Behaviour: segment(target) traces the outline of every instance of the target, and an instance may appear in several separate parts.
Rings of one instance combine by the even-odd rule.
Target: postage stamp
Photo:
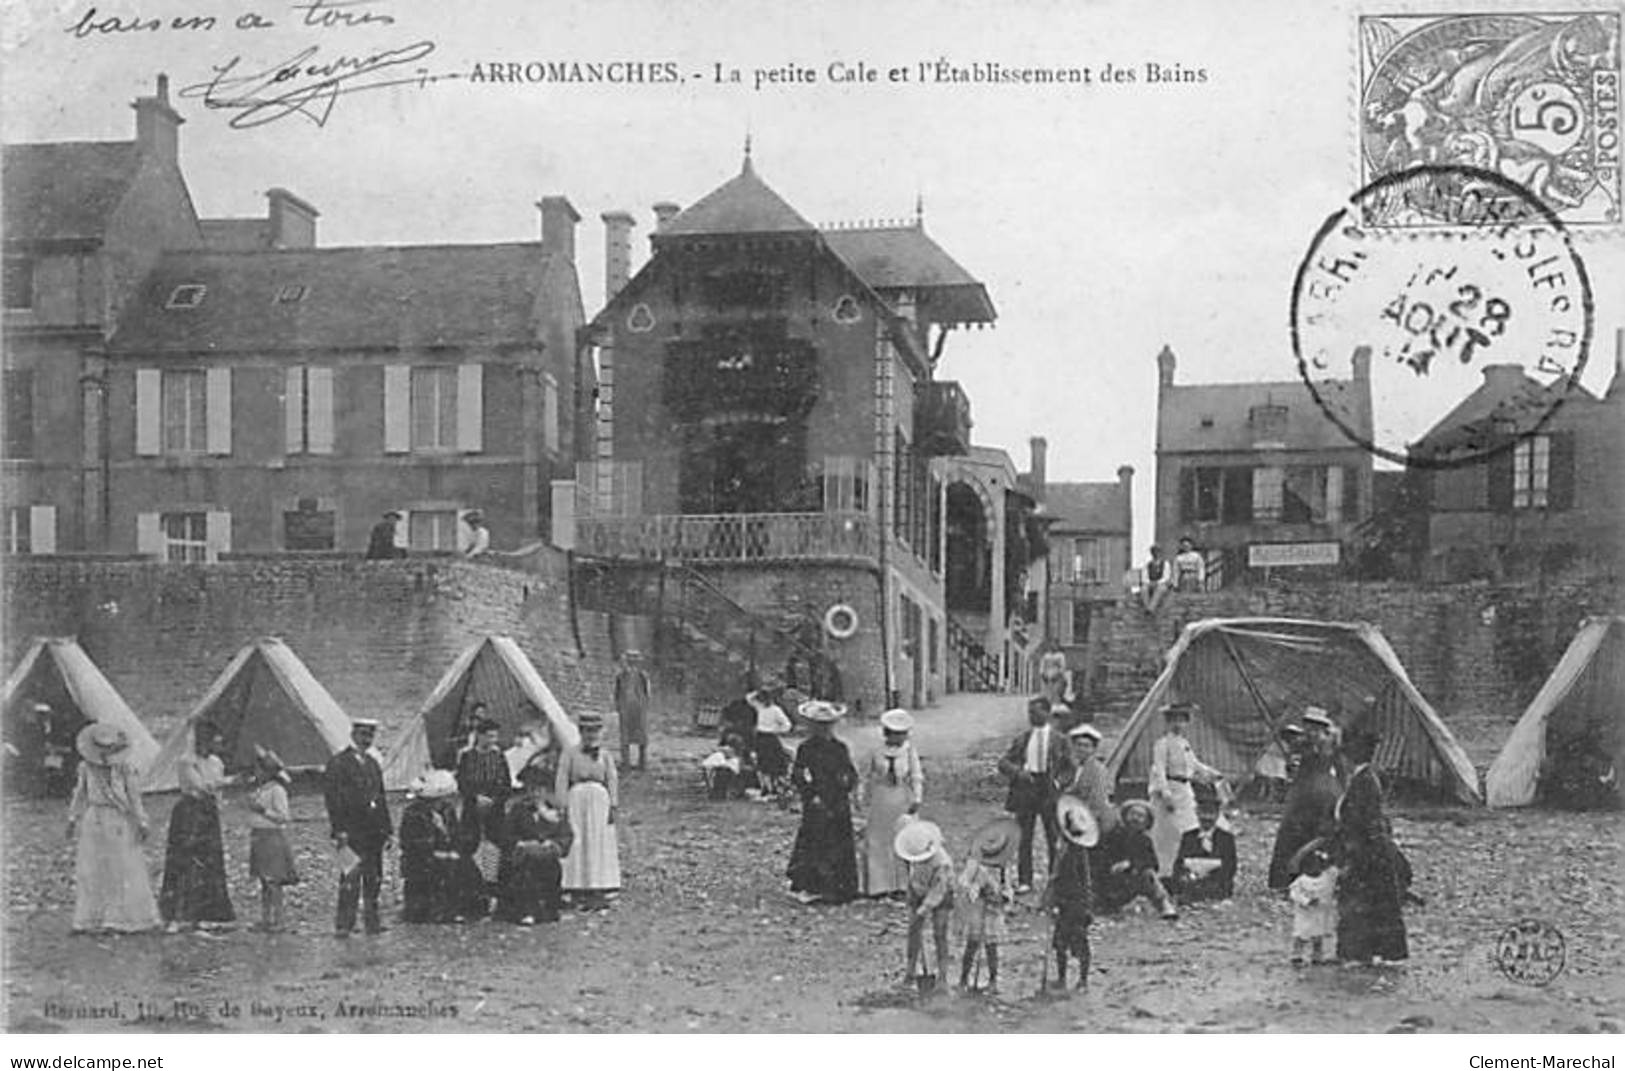
[[[1594,329],[1593,295],[1586,267],[1557,211],[1499,172],[1470,167],[1425,165],[1378,177],[1327,218],[1311,242],[1295,279],[1290,310],[1291,341],[1301,376],[1323,413],[1355,443],[1389,461],[1418,468],[1451,468],[1475,464],[1536,433],[1565,401],[1584,373]],[[1454,241],[1398,243],[1382,232],[1382,221],[1425,216],[1457,231]],[[1357,369],[1352,380],[1343,375],[1352,360]]]
[[[1620,105],[1621,69],[1620,14],[1615,10],[1538,14],[1371,15],[1359,17],[1360,109],[1359,147],[1362,185],[1419,165],[1467,166],[1495,172],[1529,190],[1570,226],[1608,226],[1621,224]],[[1414,204],[1366,223],[1386,228],[1419,229],[1449,226],[1447,220]]]

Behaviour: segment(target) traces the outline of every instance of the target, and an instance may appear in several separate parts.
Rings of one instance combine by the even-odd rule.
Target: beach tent
[[[506,636],[488,636],[465,649],[447,670],[397,742],[383,741],[387,754],[384,771],[386,788],[400,790],[430,768],[455,768],[459,744],[458,727],[477,702],[485,704],[488,716],[499,723],[504,744],[511,743],[519,729],[540,723],[550,732],[549,747],[573,746],[579,742],[578,731],[529,658],[514,640]]]
[[[242,647],[166,742],[146,781],[147,791],[166,791],[178,788],[178,761],[194,748],[194,730],[199,722],[207,722],[220,729],[225,741],[224,758],[228,772],[245,772],[253,769],[256,744],[274,750],[290,770],[322,769],[331,757],[349,745],[351,721],[338,704],[287,645],[277,638],[259,638]]]
[[[159,751],[159,745],[75,639],[69,638],[35,638],[5,684],[0,706],[3,711],[9,787],[24,791],[44,792],[48,782],[57,786],[66,777],[66,789],[71,791],[73,770],[78,760],[74,741],[81,728],[89,722],[106,722],[124,729],[131,743],[130,759],[139,771],[149,769]],[[52,707],[49,727],[36,720],[33,707],[40,702]],[[63,760],[48,779],[44,776],[47,751]]]
[[[1525,806],[1539,798],[1583,806],[1620,803],[1619,769],[1625,762],[1625,616],[1606,616],[1587,619],[1519,721],[1486,775],[1486,802],[1495,807]]]
[[[1178,700],[1199,705],[1187,734],[1199,759],[1218,768],[1238,788],[1248,782],[1282,725],[1296,722],[1307,705],[1323,707],[1347,730],[1371,721],[1382,738],[1375,760],[1378,770],[1394,783],[1427,788],[1469,804],[1481,802],[1475,769],[1443,721],[1411,682],[1391,646],[1377,629],[1366,624],[1287,619],[1206,619],[1188,625],[1166,657],[1167,664],[1126,725],[1106,761],[1114,783],[1144,783],[1148,776],[1153,745],[1163,730],[1162,708]]]

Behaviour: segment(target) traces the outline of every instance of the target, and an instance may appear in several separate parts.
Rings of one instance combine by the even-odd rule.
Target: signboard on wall
[[[1307,543],[1250,544],[1248,548],[1248,565],[1252,568],[1269,568],[1338,565],[1340,560],[1340,544],[1336,542]]]

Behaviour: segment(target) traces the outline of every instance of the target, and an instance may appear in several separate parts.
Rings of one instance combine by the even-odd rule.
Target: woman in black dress
[[[1290,787],[1272,854],[1267,884],[1272,891],[1285,893],[1295,876],[1291,862],[1303,846],[1318,837],[1330,836],[1334,827],[1333,811],[1342,792],[1336,761],[1336,727],[1329,715],[1321,708],[1310,706],[1301,718],[1306,735],[1297,770]]]
[[[1383,786],[1372,761],[1379,740],[1373,732],[1363,730],[1350,736],[1344,753],[1354,765],[1347,789],[1336,807],[1338,856],[1341,868],[1337,884],[1337,955],[1344,962],[1373,963],[1400,961],[1408,958],[1407,935],[1401,907],[1412,877],[1409,863],[1393,841],[1390,824],[1383,810]]]
[[[802,819],[792,851],[788,872],[792,892],[803,902],[845,903],[857,897],[858,887],[855,840],[852,826],[851,795],[859,780],[847,746],[832,735],[835,722],[845,713],[843,709],[815,699],[803,704],[798,712],[810,725],[811,735],[797,750],[790,778],[802,801]]]
[[[177,776],[181,795],[171,811],[163,878],[158,902],[161,913],[171,933],[181,929],[211,929],[232,924],[236,919],[227,886],[220,815],[220,799],[223,788],[236,783],[239,778],[227,775],[223,759],[224,739],[219,729],[207,722],[194,726],[194,752],[179,759]]]

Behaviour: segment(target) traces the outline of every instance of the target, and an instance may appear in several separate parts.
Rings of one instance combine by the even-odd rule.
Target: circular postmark
[[[1320,226],[1295,277],[1290,310],[1291,340],[1300,375],[1320,409],[1350,440],[1384,459],[1412,467],[1449,468],[1479,463],[1539,431],[1581,381],[1593,333],[1593,299],[1585,266],[1557,215],[1525,189],[1499,173],[1473,168],[1426,165],[1384,176],[1358,191]],[[1445,233],[1424,238],[1400,237],[1387,230],[1415,216],[1444,222]]]
[[[1532,918],[1524,918],[1509,926],[1498,935],[1494,953],[1495,965],[1505,977],[1516,983],[1538,987],[1550,984],[1562,973],[1566,965],[1566,941],[1560,929],[1551,923]]]

